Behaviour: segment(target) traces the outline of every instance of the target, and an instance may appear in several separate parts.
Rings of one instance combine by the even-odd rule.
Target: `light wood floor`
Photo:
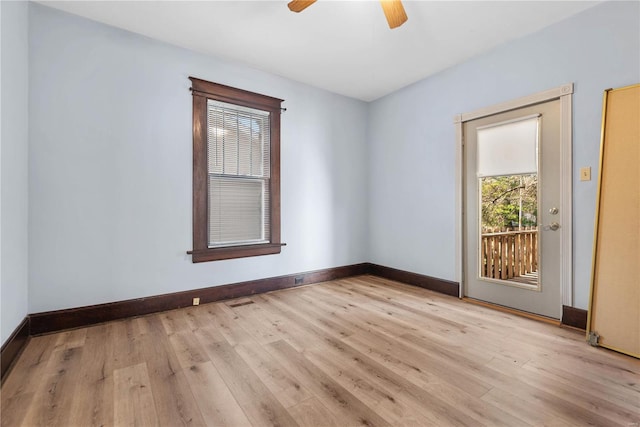
[[[586,345],[583,333],[499,312],[420,289],[370,276],[362,276],[220,303],[210,304],[33,338],[1,389],[2,426],[180,425],[243,426],[462,426],[581,426],[588,425],[637,427],[640,422],[640,360]]]

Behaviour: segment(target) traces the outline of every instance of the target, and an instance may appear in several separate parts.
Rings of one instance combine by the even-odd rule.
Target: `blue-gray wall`
[[[593,178],[597,177],[599,156],[602,95],[605,89],[640,82],[640,2],[607,2],[536,33],[504,45],[490,52],[398,91],[371,104],[369,121],[370,183],[370,257],[372,262],[446,279],[455,279],[455,152],[454,115],[574,82],[573,147],[574,307],[587,309],[589,294],[594,217],[597,180],[579,182],[579,167],[592,166]]]
[[[0,342],[4,343],[14,330],[26,316],[28,308],[28,225],[28,111],[27,107],[28,87],[28,3],[12,2],[1,1],[0,6],[0,38],[1,42],[0,57],[0,112],[1,120],[0,145]]]
[[[578,167],[591,166],[597,175],[602,90],[640,81],[640,4],[607,2],[560,23],[513,42],[369,104],[349,99],[223,60],[201,55],[35,4],[2,2],[1,133],[0,255],[2,343],[28,312],[61,309],[368,261],[447,279],[455,279],[454,202],[454,115],[574,81],[574,148],[575,306],[587,307],[596,181],[578,182]],[[185,253],[191,246],[191,105],[188,76],[190,75],[286,99],[282,139],[282,234],[287,246],[280,255],[198,264],[193,264]]]
[[[368,257],[367,221],[368,187],[365,161],[367,104],[239,65],[172,46],[33,3],[30,8],[30,96],[29,269],[30,313],[121,300],[364,262]],[[191,247],[192,105],[188,75],[284,99],[287,110],[282,117],[281,159],[282,239],[287,245],[278,255],[194,264],[186,253]]]

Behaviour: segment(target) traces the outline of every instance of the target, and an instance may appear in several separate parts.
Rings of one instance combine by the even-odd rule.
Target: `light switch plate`
[[[591,167],[584,167],[580,169],[580,180],[583,181],[590,181],[591,179]]]

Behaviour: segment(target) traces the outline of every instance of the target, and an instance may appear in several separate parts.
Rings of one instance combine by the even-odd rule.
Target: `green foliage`
[[[517,175],[481,178],[482,194],[482,228],[517,229],[519,224],[524,227],[537,226],[537,174],[531,175]],[[522,203],[522,211],[521,224],[519,216],[521,201]]]

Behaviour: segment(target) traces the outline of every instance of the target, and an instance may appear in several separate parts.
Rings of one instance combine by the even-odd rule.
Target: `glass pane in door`
[[[480,203],[479,278],[538,289],[539,252],[538,247],[538,173],[479,177]]]

